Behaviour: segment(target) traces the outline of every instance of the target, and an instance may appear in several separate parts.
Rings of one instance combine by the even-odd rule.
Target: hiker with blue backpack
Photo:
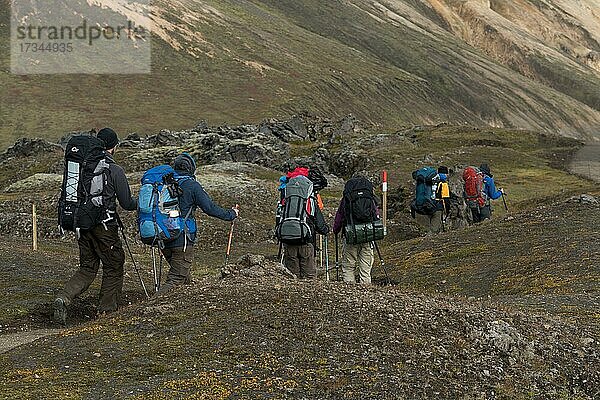
[[[194,260],[194,246],[198,232],[195,214],[198,207],[208,215],[226,221],[233,221],[238,217],[239,213],[237,206],[230,209],[224,209],[215,204],[194,176],[197,168],[194,158],[189,153],[183,153],[175,158],[173,167],[166,165],[155,167],[147,171],[142,179],[142,186],[140,190],[138,216],[141,240],[153,248],[158,247],[170,267],[164,285],[155,277],[156,290],[160,293],[164,293],[177,286],[191,283],[191,272]]]
[[[445,218],[448,208],[448,201],[450,196],[448,182],[448,169],[445,167],[441,167],[437,170],[432,167],[425,167],[413,172],[412,176],[415,181],[415,198],[411,205],[411,214],[418,224],[422,226],[427,230],[428,234],[437,234],[445,230],[444,224]]]
[[[80,256],[80,264],[78,270],[65,285],[64,289],[56,298],[53,304],[55,322],[65,325],[67,317],[67,308],[73,300],[87,290],[95,278],[101,265],[103,272],[99,297],[98,312],[102,314],[117,310],[120,300],[123,284],[125,255],[119,234],[120,219],[117,213],[117,201],[124,210],[133,211],[137,208],[137,201],[131,194],[130,187],[123,169],[113,159],[119,140],[117,135],[111,128],[103,128],[95,137],[91,135],[77,135],[72,137],[67,144],[65,152],[65,169],[58,208],[59,226],[64,231],[76,232]]]

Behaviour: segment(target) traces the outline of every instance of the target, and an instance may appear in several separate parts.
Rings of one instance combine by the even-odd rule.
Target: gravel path
[[[0,354],[7,352],[15,348],[25,344],[33,342],[41,338],[58,333],[62,330],[58,329],[41,329],[32,331],[9,334],[0,336]]]
[[[600,142],[594,142],[586,145],[576,154],[569,168],[571,172],[591,179],[597,182],[600,182]]]

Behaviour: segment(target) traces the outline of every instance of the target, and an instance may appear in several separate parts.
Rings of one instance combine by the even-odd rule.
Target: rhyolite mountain
[[[153,1],[150,11],[154,25],[152,75],[64,75],[18,76],[10,74],[10,2],[0,0],[0,143],[3,147],[24,136],[43,136],[55,139],[67,131],[109,125],[121,132],[153,133],[165,127],[176,129],[188,127],[204,118],[213,123],[257,122],[269,116],[286,116],[299,111],[338,116],[353,113],[363,121],[387,128],[416,124],[450,123],[525,128],[584,138],[597,137],[600,124],[600,1],[594,0],[569,1],[565,0],[395,0],[299,1],[285,0]],[[95,0],[109,12],[121,12],[136,20],[136,14],[112,0]]]

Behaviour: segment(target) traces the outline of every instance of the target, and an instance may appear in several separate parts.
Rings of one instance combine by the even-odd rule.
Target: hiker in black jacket
[[[133,211],[137,209],[137,200],[132,197],[129,184],[125,175],[124,169],[115,163],[113,157],[119,141],[117,134],[111,128],[103,128],[96,136],[105,143],[105,161],[108,165],[108,178],[103,193],[107,215],[103,222],[91,229],[79,231],[78,243],[80,254],[80,264],[79,269],[66,284],[64,288],[54,302],[54,317],[55,321],[62,324],[66,323],[67,311],[66,307],[71,303],[73,299],[87,290],[95,278],[102,262],[102,280],[98,310],[101,314],[117,310],[122,291],[125,256],[118,231],[117,200],[122,208],[128,211]]]
[[[180,211],[182,215],[188,216],[186,223],[193,228],[174,241],[166,243],[165,247],[161,250],[170,267],[165,284],[161,286],[159,293],[163,293],[181,284],[189,284],[191,280],[191,271],[194,259],[194,244],[196,240],[196,222],[194,216],[195,210],[199,208],[208,215],[226,221],[232,221],[238,217],[239,213],[238,208],[224,209],[213,203],[210,197],[199,183],[195,180],[196,164],[192,156],[184,152],[175,159],[173,167],[179,176],[188,176],[192,178],[184,180],[179,184],[183,192],[179,199]]]

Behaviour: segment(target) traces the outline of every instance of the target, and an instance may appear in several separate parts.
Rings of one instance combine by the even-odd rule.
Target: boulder
[[[596,205],[600,204],[599,200],[593,196],[588,194],[580,194],[582,195],[574,196],[572,197],[567,200],[568,203],[577,203],[587,205]]]
[[[278,278],[297,278],[289,270],[279,263],[267,260],[265,256],[253,254],[246,254],[238,259],[235,264],[227,266],[221,269],[221,277],[224,279],[239,276],[250,278],[258,278],[266,276],[270,276]]]
[[[332,154],[329,165],[329,171],[334,174],[345,178],[349,178],[357,172],[366,170],[370,161],[367,156],[360,152],[357,152],[353,150],[344,150],[339,153]]]
[[[43,153],[52,152],[62,152],[63,150],[59,144],[52,143],[46,140],[38,138],[21,138],[16,141],[14,145],[10,147],[0,155],[0,162],[3,162],[9,159],[17,157],[26,157],[35,156]]]
[[[27,192],[34,192],[48,190],[53,190],[58,191],[62,182],[62,174],[54,174],[38,173],[19,181],[13,183],[5,189],[8,193]]]

